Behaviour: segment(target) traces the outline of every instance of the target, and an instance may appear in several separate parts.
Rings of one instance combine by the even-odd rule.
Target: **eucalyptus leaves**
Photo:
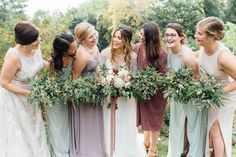
[[[214,77],[208,75],[202,71],[200,79],[193,78],[189,69],[182,69],[177,72],[169,71],[164,76],[156,72],[155,68],[148,67],[135,73],[131,73],[125,68],[121,67],[117,69],[107,68],[104,65],[98,68],[96,73],[74,80],[66,80],[58,82],[54,77],[49,77],[48,71],[44,71],[40,76],[35,78],[31,82],[33,86],[28,100],[37,104],[44,103],[50,106],[54,105],[58,101],[65,101],[69,100],[73,102],[73,104],[77,106],[82,103],[87,103],[95,107],[101,105],[108,104],[110,98],[125,97],[127,98],[133,96],[139,100],[144,101],[148,100],[160,90],[164,91],[169,98],[184,104],[193,103],[199,110],[206,109],[213,105],[219,107],[221,106],[222,85],[214,79]]]
[[[181,103],[188,105],[188,103],[191,103],[195,105],[199,110],[211,108],[209,107],[214,106],[220,107],[222,105],[221,100],[222,94],[223,96],[222,88],[222,84],[216,80],[213,76],[207,75],[202,69],[200,75],[200,79],[197,79],[191,76],[191,70],[189,69],[182,69],[177,72],[170,71],[166,74],[165,78],[167,83],[167,88],[165,88],[165,92],[169,98],[171,98]]]

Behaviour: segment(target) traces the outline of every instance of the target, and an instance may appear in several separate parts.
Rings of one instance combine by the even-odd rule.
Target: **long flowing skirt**
[[[105,151],[104,136],[103,115],[102,108],[101,106],[94,108],[92,107],[88,104],[81,104],[80,107],[75,109],[71,106],[70,111],[70,143],[70,156],[73,157],[104,157],[106,156]]]
[[[54,106],[46,108],[47,116],[47,128],[48,140],[50,152],[52,157],[69,157],[69,129],[68,110],[68,105],[66,104],[58,103],[54,105]]]
[[[171,157],[180,157],[183,151],[184,143],[184,128],[185,118],[186,116],[183,110],[183,104],[178,103],[173,101],[171,101],[170,104],[170,119],[169,134],[169,138],[168,155],[166,156]]]
[[[0,132],[0,156],[3,157],[50,157],[47,145],[46,136],[41,113],[41,109],[36,105],[28,103],[26,97],[17,95],[2,88],[0,88],[0,125],[1,123]]]
[[[117,103],[117,109],[115,115],[116,115],[115,120],[115,148],[114,152],[113,157],[142,157],[146,156],[144,150],[140,150],[140,144],[137,138],[138,136],[138,130],[136,124],[136,110],[137,104],[135,99],[133,98],[127,100],[123,98],[118,98]],[[106,153],[110,155],[110,126],[111,110],[105,106],[104,107],[104,120],[106,148]]]
[[[206,134],[207,130],[207,111],[205,110],[200,111],[192,104],[184,104],[183,108],[186,115],[187,121],[187,136],[189,144],[189,148],[188,155],[192,157],[197,157],[201,156],[203,157],[205,153]]]

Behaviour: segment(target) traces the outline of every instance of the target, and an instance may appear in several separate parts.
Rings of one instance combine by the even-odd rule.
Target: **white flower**
[[[129,72],[129,71],[124,69],[123,67],[118,73],[119,76],[124,76],[122,77],[128,76]]]
[[[124,87],[124,82],[121,78],[117,77],[114,79],[114,85],[116,88],[120,88]]]
[[[104,85],[106,84],[106,79],[104,78],[101,79],[101,84]]]
[[[113,75],[107,75],[106,78],[106,80],[110,83],[114,77]]]
[[[126,82],[124,86],[126,87],[130,85],[131,83],[130,82]]]
[[[108,70],[108,74],[113,74],[113,72],[110,68],[110,70]]]
[[[202,93],[202,90],[198,90],[196,94],[199,95]]]

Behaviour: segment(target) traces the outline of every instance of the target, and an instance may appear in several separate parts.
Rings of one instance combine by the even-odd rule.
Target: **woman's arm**
[[[224,92],[227,93],[234,91],[236,88],[236,59],[234,55],[233,57],[233,54],[225,52],[222,52],[219,57],[218,60],[218,64],[220,69],[227,73],[228,75],[234,79],[234,81],[225,87],[223,89]]]
[[[4,60],[4,61],[1,72],[0,81],[1,87],[2,87],[16,94],[19,94],[24,96],[28,96],[30,92],[28,90],[18,87],[13,84],[12,83],[13,78],[14,78],[17,71],[20,67],[20,60],[18,56],[14,54],[7,54]]]
[[[74,79],[78,78],[81,74],[83,70],[88,63],[88,59],[85,53],[87,53],[83,51],[83,49],[81,50],[77,50],[76,57],[76,58],[73,65],[72,70],[72,78]]]
[[[195,78],[199,78],[200,76],[199,66],[198,59],[196,56],[196,55],[189,47],[184,54],[183,60],[184,66],[190,68],[192,72],[192,74]]]

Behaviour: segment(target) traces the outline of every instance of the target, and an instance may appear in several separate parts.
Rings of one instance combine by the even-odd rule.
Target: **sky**
[[[29,6],[26,9],[26,14],[30,16],[33,16],[34,12],[35,12],[40,9],[45,10],[52,12],[58,10],[63,12],[66,11],[67,8],[72,7],[77,7],[82,3],[87,1],[85,0],[28,0],[27,5]]]

